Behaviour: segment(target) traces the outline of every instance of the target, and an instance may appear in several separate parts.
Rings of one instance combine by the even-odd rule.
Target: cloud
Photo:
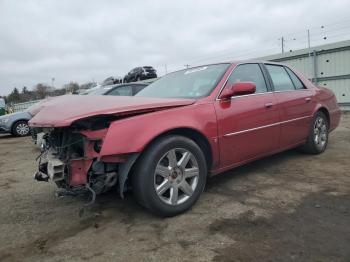
[[[286,43],[287,49],[304,48],[306,44],[306,29],[312,27],[312,39],[315,44],[322,43],[320,25],[330,24],[329,35],[333,32],[339,32],[341,26],[349,32],[350,22],[348,18],[349,2],[345,0],[326,1],[316,0],[303,1],[299,0],[287,2],[274,0],[264,1],[251,0],[241,1],[188,1],[184,0],[170,1],[92,1],[74,0],[22,1],[0,0],[0,95],[6,94],[16,87],[26,86],[30,88],[38,82],[49,82],[53,76],[56,80],[55,86],[60,86],[70,81],[77,81],[81,83],[92,80],[101,81],[109,76],[122,76],[135,66],[146,65],[154,65],[160,74],[164,73],[165,63],[169,70],[177,70],[187,63],[193,65],[237,58],[246,58],[279,52],[280,48],[278,38],[283,35],[288,39]],[[327,41],[333,41],[344,38],[344,34],[332,37],[328,37]],[[334,23],[343,20],[337,27]],[[288,40],[296,37],[296,40]]]

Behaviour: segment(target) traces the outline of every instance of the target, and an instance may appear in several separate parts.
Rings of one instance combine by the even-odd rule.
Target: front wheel
[[[26,136],[30,134],[30,128],[27,121],[19,121],[15,123],[12,128],[12,134],[15,136],[20,136],[18,137]]]
[[[197,201],[205,186],[207,174],[207,167],[204,155],[199,146],[193,141],[185,137],[175,135],[173,136],[167,136],[158,140],[149,147],[142,155],[138,161],[132,179],[133,192],[139,203],[155,214],[166,217],[179,214],[189,209]]]
[[[315,116],[313,120],[313,122],[309,132],[309,135],[305,144],[302,149],[306,152],[308,153],[315,154],[319,154],[325,151],[326,148],[328,143],[329,125],[328,119],[327,118],[323,112],[318,111]]]

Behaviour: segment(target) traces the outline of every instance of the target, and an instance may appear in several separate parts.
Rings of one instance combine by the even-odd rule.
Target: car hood
[[[38,102],[26,109],[26,113],[27,111],[32,117],[36,115],[42,108],[44,104],[45,103],[46,103],[51,100],[56,98],[58,97],[49,97],[47,98],[42,100]]]
[[[46,102],[41,105],[41,110],[31,119],[29,123],[31,126],[42,127],[59,127],[70,126],[74,121],[94,116],[103,115],[115,115],[115,116],[139,113],[144,113],[152,111],[165,109],[193,104],[196,100],[192,99],[160,98],[135,97],[117,96],[99,96],[91,95],[87,96],[65,95]]]

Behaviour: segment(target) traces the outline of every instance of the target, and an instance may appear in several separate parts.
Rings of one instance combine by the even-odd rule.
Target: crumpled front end
[[[97,195],[107,191],[117,185],[118,177],[122,176],[120,183],[120,192],[122,197],[127,175],[130,169],[125,167],[131,166],[130,162],[136,157],[130,155],[108,156],[101,156],[100,153],[103,143],[104,138],[108,130],[108,127],[104,128],[98,127],[97,130],[82,128],[71,126],[72,127],[54,128],[43,128],[44,134],[41,148],[42,152],[38,159],[38,170],[35,175],[35,179],[39,181],[53,181],[58,187],[57,196],[72,195],[76,195],[89,192],[92,193],[93,199]]]

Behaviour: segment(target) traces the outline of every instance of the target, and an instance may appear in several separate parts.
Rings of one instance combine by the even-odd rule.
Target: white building
[[[263,57],[259,59],[281,62],[291,66],[297,69],[318,85],[330,88],[335,94],[339,104],[343,107],[350,108],[350,40],[346,41],[338,42],[330,44],[313,47],[309,49],[304,49]]]

